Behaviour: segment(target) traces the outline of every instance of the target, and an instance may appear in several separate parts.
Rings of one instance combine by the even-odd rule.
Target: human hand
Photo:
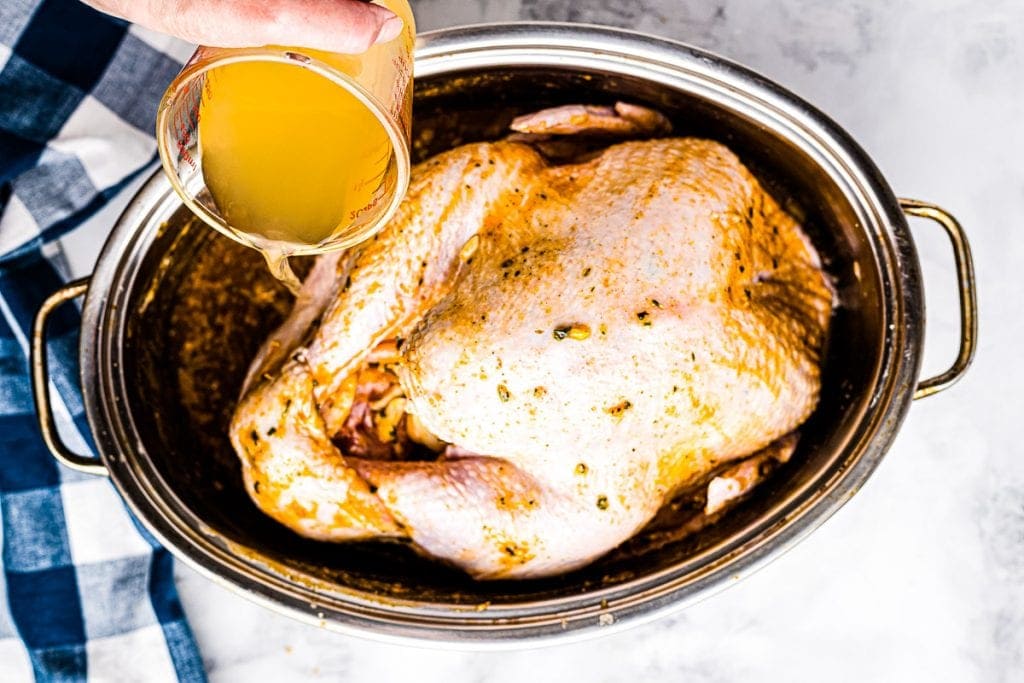
[[[246,47],[276,44],[304,47],[342,53],[361,53],[377,42],[385,42],[398,36],[404,26],[401,19],[385,7],[358,0],[82,0],[92,7],[154,30],[172,35],[197,44],[220,47]]]

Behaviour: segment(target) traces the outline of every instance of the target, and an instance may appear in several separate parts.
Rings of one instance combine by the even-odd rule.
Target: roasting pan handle
[[[30,354],[30,362],[32,374],[32,388],[38,423],[45,444],[53,456],[64,465],[72,469],[89,474],[103,475],[107,474],[106,468],[96,458],[75,453],[62,441],[55,423],[50,397],[48,362],[46,346],[46,324],[53,311],[62,305],[85,294],[89,285],[88,277],[69,283],[48,297],[43,303],[36,315],[33,324]]]
[[[976,348],[978,322],[975,279],[971,251],[966,235],[957,220],[949,213],[940,207],[926,202],[905,198],[900,200],[901,207],[907,215],[926,218],[938,223],[946,232],[952,244],[958,283],[960,311],[960,343],[958,355],[949,369],[938,375],[919,381],[913,397],[919,399],[939,392],[949,387],[961,378],[973,360]]]

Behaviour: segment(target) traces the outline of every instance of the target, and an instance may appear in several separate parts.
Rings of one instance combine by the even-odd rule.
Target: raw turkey
[[[705,139],[669,137],[668,122],[656,112],[623,103],[614,107],[563,106],[516,119],[506,140],[464,145],[419,164],[398,214],[372,240],[346,253],[321,256],[307,279],[289,319],[268,339],[254,363],[230,429],[249,494],[259,509],[301,535],[329,542],[392,537],[481,579],[537,577],[565,572],[592,562],[635,535],[679,492],[701,490],[708,519],[755,486],[771,463],[784,461],[794,449],[793,431],[812,413],[819,395],[821,359],[834,297],[817,255],[804,233],[725,145]]]

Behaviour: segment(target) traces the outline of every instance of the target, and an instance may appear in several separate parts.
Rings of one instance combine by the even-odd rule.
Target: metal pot
[[[303,620],[372,637],[482,647],[591,634],[683,608],[774,559],[824,521],[857,491],[887,451],[912,400],[939,391],[956,381],[971,361],[977,327],[969,246],[956,220],[937,206],[896,198],[869,158],[837,125],[794,95],[742,67],[685,45],[612,29],[548,24],[517,24],[444,30],[422,36],[417,51],[415,153],[420,158],[462,141],[498,137],[513,114],[556,103],[629,101],[656,107],[674,120],[678,134],[712,137],[728,144],[806,227],[834,276],[841,300],[827,353],[820,407],[804,428],[795,458],[752,497],[699,536],[664,545],[642,537],[590,567],[562,577],[534,581],[481,583],[417,557],[405,547],[386,543],[331,545],[300,539],[259,513],[245,494],[223,421],[237,395],[246,362],[288,302],[264,276],[258,257],[194,222],[162,175],[156,172],[125,210],[106,244],[92,278],[69,285],[49,298],[38,314],[32,348],[36,399],[42,433],[55,456],[69,467],[110,477],[140,521],[183,562],[252,599]],[[959,282],[962,325],[959,355],[949,371],[918,382],[924,327],[921,277],[905,214],[928,217],[945,229],[952,241]],[[61,444],[48,402],[44,331],[47,317],[58,305],[82,295],[81,377],[88,417],[101,459],[86,459]]]

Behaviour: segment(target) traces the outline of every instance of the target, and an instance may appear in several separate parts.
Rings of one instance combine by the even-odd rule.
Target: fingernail
[[[399,36],[403,29],[404,23],[402,19],[396,15],[389,18],[382,25],[375,40],[375,44],[384,43],[390,41]]]

